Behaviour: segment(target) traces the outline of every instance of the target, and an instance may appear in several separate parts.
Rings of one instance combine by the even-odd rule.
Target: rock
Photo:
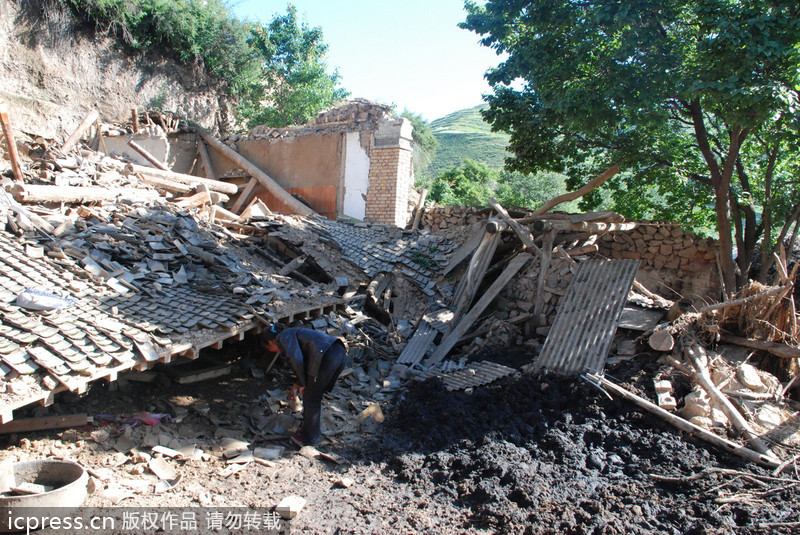
[[[303,508],[307,502],[305,498],[295,495],[291,495],[282,499],[275,510],[281,517],[287,520],[290,520],[296,517],[297,515]]]
[[[737,368],[736,373],[737,379],[745,386],[751,390],[757,392],[766,392],[767,388],[762,381],[757,369],[752,365],[745,363],[741,363]]]

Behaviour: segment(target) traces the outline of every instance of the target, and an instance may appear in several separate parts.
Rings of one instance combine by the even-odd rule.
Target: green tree
[[[422,178],[434,157],[439,146],[438,142],[429,123],[419,114],[404,110],[401,116],[408,119],[411,123],[413,127],[412,137],[413,151],[413,163],[415,175],[418,180]]]
[[[298,20],[296,8],[289,3],[286,15],[275,15],[267,27],[256,25],[252,27],[249,42],[262,62],[263,77],[259,84],[254,84],[238,110],[250,127],[261,124],[278,127],[305,123],[322,110],[347,97],[348,93],[337,85],[339,81],[338,72],[329,75],[325,58],[328,46],[322,40],[322,29],[318,27],[312,28],[305,22],[301,24]]]
[[[566,183],[566,176],[555,172],[526,173],[502,171],[499,176],[498,184],[495,194],[496,199],[503,205],[507,207],[518,207],[528,209],[536,209],[550,199],[567,192]],[[577,211],[577,202],[572,201],[559,205],[558,209],[564,211]]]
[[[796,174],[800,81],[800,5],[796,0],[490,0],[484,5],[467,3],[469,14],[462,26],[483,36],[481,43],[507,55],[507,59],[486,74],[493,90],[485,117],[496,129],[511,133],[509,168],[522,171],[549,170],[566,172],[574,183],[580,172],[596,171],[614,161],[627,171],[609,185],[621,201],[648,187],[656,188],[664,204],[652,208],[661,215],[696,222],[711,219],[716,224],[721,250],[720,265],[727,293],[745,282],[757,240],[761,237],[765,252],[774,250],[776,234],[783,236],[800,214],[800,196],[791,183],[791,168]],[[625,206],[618,201],[615,208],[624,213]],[[739,254],[734,262],[734,236]],[[577,165],[591,160],[591,167]]]
[[[467,159],[462,166],[453,167],[440,173],[433,182],[429,196],[431,201],[445,205],[455,205],[482,206],[486,205],[488,200],[493,197],[496,190],[499,177],[499,172],[488,168],[486,165]]]

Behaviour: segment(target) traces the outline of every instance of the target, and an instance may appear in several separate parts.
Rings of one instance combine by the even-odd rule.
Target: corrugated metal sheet
[[[477,363],[471,364],[464,369],[442,376],[442,380],[447,390],[451,391],[456,390],[462,390],[488,384],[500,378],[513,374],[517,370],[491,361],[482,361]]]
[[[582,373],[586,371],[601,372],[625,303],[639,266],[639,260],[589,260],[580,264],[578,271],[559,307],[558,313],[540,354],[532,364],[533,371],[546,370],[567,375]]]

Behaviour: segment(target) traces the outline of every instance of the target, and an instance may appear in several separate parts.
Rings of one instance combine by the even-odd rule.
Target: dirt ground
[[[149,383],[121,382],[115,390],[99,384],[82,398],[68,397],[51,407],[48,414],[85,412],[104,422],[86,428],[0,436],[0,460],[66,456],[81,463],[94,474],[94,492],[86,499],[85,506],[245,507],[268,511],[289,494],[305,498],[306,505],[292,521],[279,521],[281,533],[357,534],[384,533],[554,533],[595,534],[796,533],[799,528],[798,474],[791,468],[778,475],[713,448],[678,431],[623,400],[613,400],[582,379],[519,373],[467,392],[447,392],[438,379],[408,381],[380,402],[385,421],[361,417],[365,398],[342,380],[324,405],[329,440],[319,448],[339,463],[299,450],[282,434],[254,433],[254,422],[270,413],[269,406],[289,388],[291,378],[280,364],[262,377],[252,366],[253,349],[245,341],[222,350],[234,365],[226,377],[185,385],[160,379]],[[153,441],[175,448],[191,443],[204,453],[193,460],[163,459],[181,478],[169,491],[155,492],[156,477],[147,466]],[[283,446],[283,456],[271,463],[228,464],[218,447],[225,436],[241,436],[254,448]],[[642,355],[607,369],[611,376],[646,395],[657,365],[652,357]],[[532,357],[513,347],[480,356],[518,369]],[[166,414],[152,427],[141,420]]]

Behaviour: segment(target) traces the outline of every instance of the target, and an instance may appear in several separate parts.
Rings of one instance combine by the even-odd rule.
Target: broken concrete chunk
[[[296,517],[308,501],[304,498],[296,495],[291,495],[282,499],[275,510],[281,517],[287,520],[290,520]]]
[[[152,473],[156,475],[159,479],[166,480],[172,480],[176,478],[177,472],[175,468],[167,462],[164,458],[158,457],[159,458],[154,458],[149,461],[148,466]]]
[[[658,404],[662,409],[671,411],[677,409],[677,401],[669,391],[664,391],[660,392],[657,392]]]

